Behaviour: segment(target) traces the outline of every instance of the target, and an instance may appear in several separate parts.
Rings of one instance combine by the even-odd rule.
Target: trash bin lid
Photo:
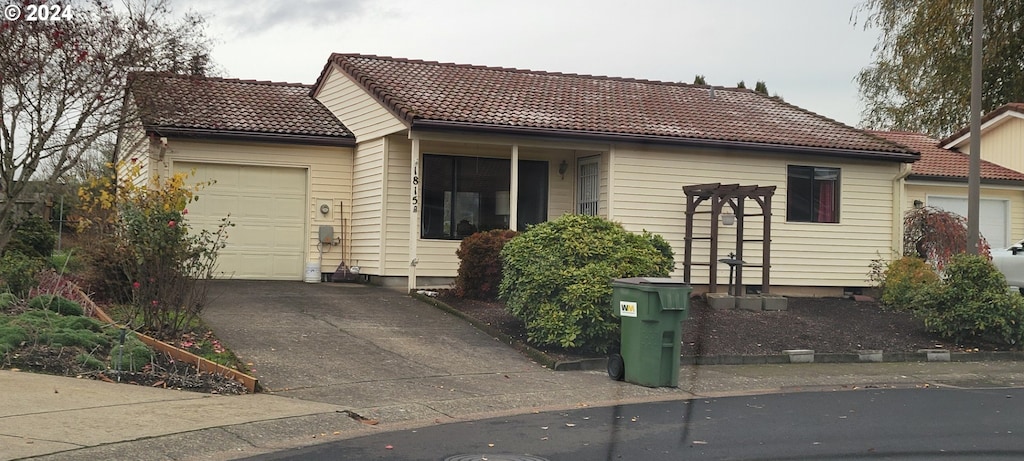
[[[629,278],[621,278],[613,279],[613,282],[622,284],[641,285],[688,285],[688,284],[680,280],[667,277],[633,277]]]

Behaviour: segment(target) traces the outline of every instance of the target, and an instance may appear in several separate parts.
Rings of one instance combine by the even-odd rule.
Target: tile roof
[[[967,179],[969,172],[969,157],[961,152],[940,148],[940,141],[925,134],[906,132],[870,131],[876,135],[906,146],[920,152],[921,158],[911,166],[912,176],[943,178]],[[1024,181],[1024,173],[982,160],[980,173],[983,180],[1008,181]]]
[[[1010,111],[1016,112],[1024,115],[1024,103],[1016,103],[1008,103],[993,110],[983,116],[980,123],[983,125],[994,118],[1007,112]],[[965,136],[969,136],[970,132],[970,125],[969,125],[956,132],[940,141],[941,145],[947,145]]]
[[[218,135],[234,134],[240,137],[261,135],[264,140],[302,140],[344,144],[353,142],[353,135],[330,111],[309,95],[310,86],[301,84],[189,76],[161,73],[134,73],[131,78],[132,94],[139,108],[143,124],[148,129],[169,132]]]
[[[611,77],[555,73],[414,60],[366,55],[334,53],[314,86],[314,94],[334,66],[347,74],[396,115],[413,126],[533,132],[561,135],[608,136],[646,141],[676,142],[719,145],[742,145],[755,148],[769,146],[776,149],[910,161],[917,160],[916,152],[836,121],[750,90]]]

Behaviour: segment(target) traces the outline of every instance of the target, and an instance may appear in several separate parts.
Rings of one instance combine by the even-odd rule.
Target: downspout
[[[891,256],[898,256],[903,254],[903,209],[905,198],[905,179],[912,173],[911,164],[903,162],[900,166],[900,172],[892,179],[893,185],[892,230],[892,240],[891,245],[892,251],[896,254]]]

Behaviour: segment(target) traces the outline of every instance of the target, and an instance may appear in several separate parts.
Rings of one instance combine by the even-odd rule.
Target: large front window
[[[422,211],[421,234],[423,238],[450,239],[460,239],[479,231],[510,228],[511,211],[510,194],[511,160],[502,159],[425,154],[423,158]],[[517,228],[523,230],[529,225],[547,220],[547,162],[522,160],[519,163],[519,191]]]
[[[806,222],[839,223],[839,190],[840,170],[835,168],[804,166],[788,166],[787,203],[787,222]]]

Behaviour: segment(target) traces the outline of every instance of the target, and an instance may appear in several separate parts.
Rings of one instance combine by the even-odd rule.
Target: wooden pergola
[[[777,186],[767,186],[711,183],[683,187],[686,197],[686,222],[684,260],[684,282],[690,283],[693,265],[709,267],[709,293],[714,293],[717,289],[719,234],[719,224],[723,208],[728,205],[735,217],[736,235],[736,248],[735,259],[743,261],[745,242],[762,242],[762,263],[753,265],[741,264],[736,267],[735,287],[743,287],[743,267],[760,267],[762,272],[761,293],[768,293],[770,286],[771,201]],[[744,218],[761,216],[763,220],[762,237],[750,239],[744,237]],[[710,257],[707,263],[693,263],[693,240],[710,240]],[[709,236],[694,237],[694,220],[695,214],[711,213]],[[756,213],[747,213],[744,206],[746,199],[752,199],[759,205],[760,211]],[[698,210],[701,204],[710,200],[710,210]]]

